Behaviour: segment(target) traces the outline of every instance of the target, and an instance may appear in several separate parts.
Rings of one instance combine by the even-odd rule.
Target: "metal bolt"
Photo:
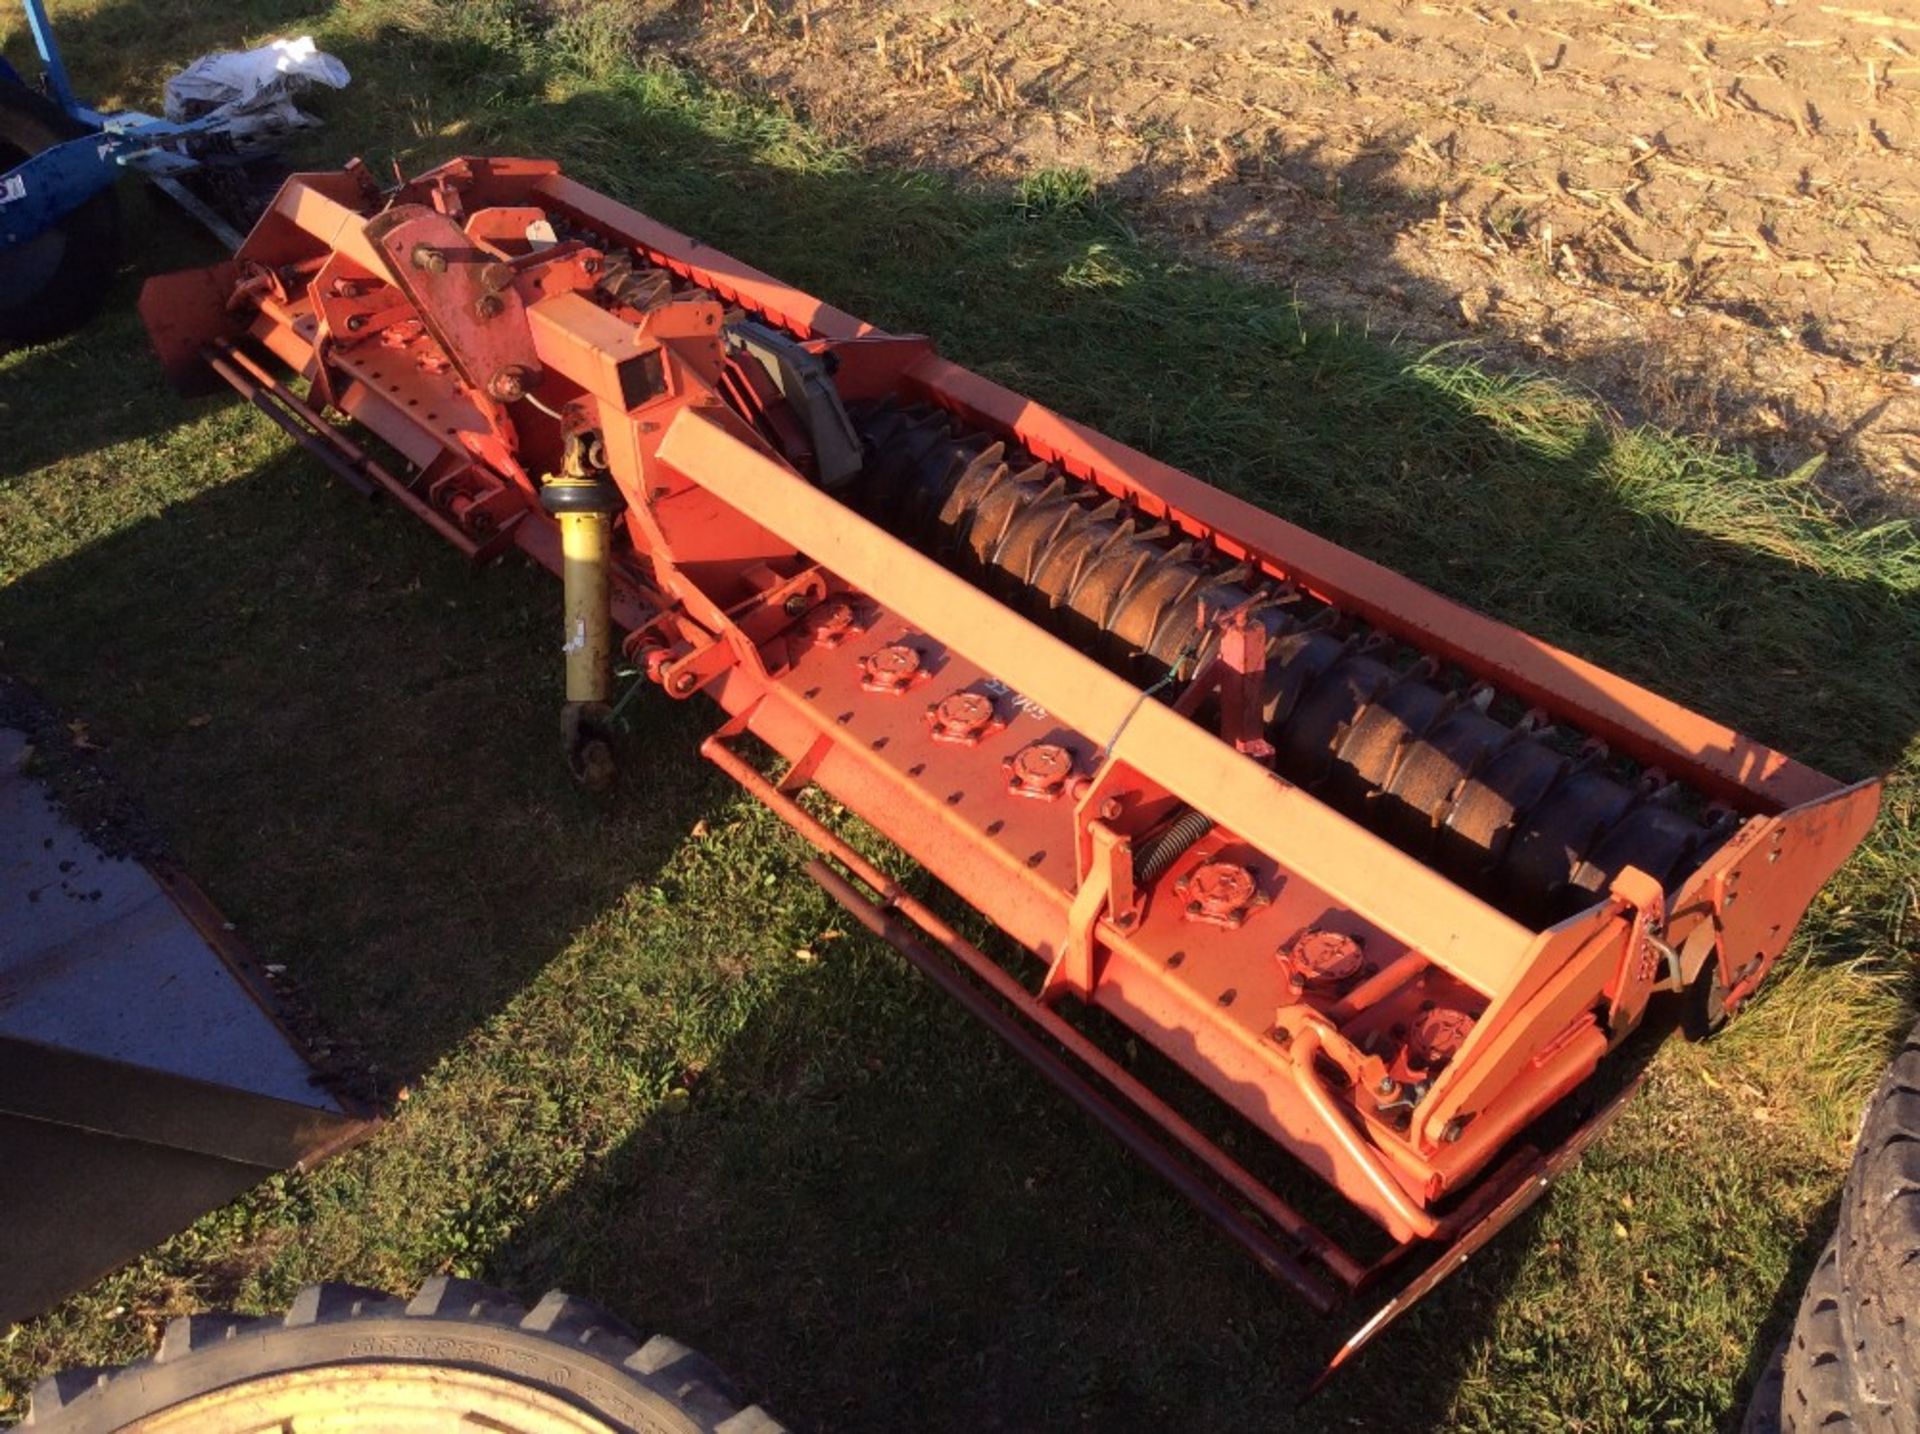
[[[881,648],[862,659],[857,668],[862,673],[862,690],[879,693],[898,694],[904,691],[923,675],[922,660],[918,650],[905,644],[892,644]]]
[[[683,672],[673,677],[670,684],[670,691],[678,695],[684,695],[692,692],[696,685],[696,676],[690,672]]]
[[[1116,820],[1122,813],[1123,803],[1116,797],[1109,797],[1103,801],[1099,809],[1099,814],[1102,819],[1108,821]]]
[[[1451,1060],[1468,1037],[1475,1024],[1475,1017],[1465,1011],[1448,1007],[1437,1007],[1424,1013],[1413,1022],[1409,1033],[1407,1053],[1413,1065],[1429,1071],[1437,1070]]]
[[[1035,742],[1021,749],[1005,762],[1009,775],[1009,790],[1023,796],[1040,799],[1053,799],[1064,791],[1072,774],[1074,759],[1072,752],[1062,745],[1048,742]]]
[[[448,267],[445,255],[438,249],[425,243],[415,244],[411,254],[411,264],[417,269],[435,273],[444,273]]]
[[[828,647],[839,646],[853,629],[854,612],[849,604],[841,600],[832,600],[823,603],[806,616],[804,630],[810,634],[816,646]]]
[[[1325,989],[1337,988],[1359,976],[1365,966],[1362,940],[1349,934],[1310,926],[1287,946],[1276,953],[1281,964],[1289,970],[1293,984],[1298,988],[1313,984]]]
[[[351,333],[361,332],[367,325],[367,315],[355,313],[347,317],[345,324],[346,330]]]
[[[475,303],[475,310],[478,318],[484,321],[497,317],[504,310],[504,303],[497,293],[487,293],[480,296]]]
[[[988,733],[999,726],[994,705],[989,697],[976,691],[962,690],[951,694],[928,706],[926,713],[932,741],[973,747]],[[1018,782],[1017,773],[1009,776],[1010,786]]]
[[[1446,1143],[1456,1143],[1460,1138],[1464,1129],[1464,1124],[1460,1119],[1456,1118],[1448,1121],[1440,1133],[1440,1139]]]
[[[1396,1089],[1396,1082],[1390,1075],[1383,1076],[1377,1087],[1378,1093],[1382,1095],[1391,1095]]]
[[[804,593],[795,593],[788,596],[783,604],[783,611],[790,617],[798,617],[806,611],[810,605],[810,598]]]
[[[1189,917],[1228,929],[1237,929],[1256,907],[1266,904],[1253,874],[1248,868],[1235,863],[1209,860],[1185,874],[1185,888],[1175,887],[1191,899],[1188,909]]]
[[[509,365],[494,374],[488,384],[488,393],[497,400],[503,402],[517,401],[525,396],[525,373],[518,365]]]

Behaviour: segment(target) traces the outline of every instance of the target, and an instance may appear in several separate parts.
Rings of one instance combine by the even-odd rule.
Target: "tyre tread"
[[[1918,1026],[1902,1044],[1866,1111],[1854,1159],[1842,1196],[1836,1241],[1838,1272],[1860,1401],[1899,1434],[1920,1434],[1920,1265],[1915,1262],[1920,1246],[1920,1030]]]
[[[623,1321],[589,1300],[552,1290],[529,1308],[501,1290],[475,1281],[440,1275],[425,1282],[410,1300],[342,1281],[302,1287],[283,1316],[255,1316],[215,1313],[180,1316],[169,1322],[153,1357],[118,1369],[78,1368],[48,1376],[35,1385],[25,1423],[39,1434],[59,1434],[103,1428],[94,1416],[120,1381],[141,1380],[152,1371],[187,1368],[193,1359],[248,1336],[308,1330],[318,1326],[374,1319],[471,1324],[503,1328],[562,1345],[604,1364],[609,1375],[624,1374],[673,1406],[704,1434],[784,1434],[784,1426],[756,1404],[745,1408],[716,1365],[678,1341],[662,1335],[643,1341]]]

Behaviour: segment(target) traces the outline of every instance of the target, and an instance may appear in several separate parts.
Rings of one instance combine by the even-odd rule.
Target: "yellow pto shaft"
[[[545,480],[541,493],[543,507],[558,523],[562,542],[565,627],[565,696],[561,730],[568,763],[578,780],[596,789],[610,784],[614,772],[608,725],[612,690],[610,592],[610,556],[613,519],[624,503],[616,486],[606,477],[572,472]]]

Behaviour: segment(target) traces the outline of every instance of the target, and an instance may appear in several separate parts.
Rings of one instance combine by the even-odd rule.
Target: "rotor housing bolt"
[[[1062,794],[1073,771],[1074,759],[1072,753],[1062,745],[1048,742],[1035,742],[1018,750],[1005,764],[1008,775],[1008,789],[1014,795],[1043,800],[1053,800]]]
[[[813,644],[820,647],[838,647],[854,631],[854,613],[850,604],[842,600],[834,599],[820,604],[807,613],[801,629],[809,635]]]
[[[415,245],[411,252],[411,264],[417,269],[434,273],[444,273],[447,268],[447,259],[443,252],[429,244],[421,243]]]
[[[477,317],[483,321],[490,320],[498,316],[504,309],[504,303],[497,293],[487,293],[481,295],[475,302],[475,310]]]
[[[1452,1059],[1473,1029],[1475,1018],[1462,1010],[1437,1005],[1416,1016],[1409,1029],[1407,1051],[1408,1058],[1415,1065],[1426,1070],[1436,1070]]]
[[[983,737],[1000,726],[992,699],[980,692],[965,690],[949,694],[927,709],[931,739],[937,742],[968,746],[976,746]]]
[[[1360,975],[1365,968],[1363,943],[1352,935],[1311,926],[1277,955],[1294,991],[1337,989]]]
[[[1175,880],[1174,891],[1186,899],[1186,914],[1189,920],[1236,930],[1254,909],[1265,903],[1253,874],[1247,867],[1234,862],[1208,861]]]
[[[906,644],[892,644],[867,655],[860,663],[861,685],[865,691],[887,694],[901,694],[923,674],[920,653]]]
[[[525,397],[527,372],[519,365],[508,365],[495,373],[488,382],[488,393],[499,402],[513,402]]]

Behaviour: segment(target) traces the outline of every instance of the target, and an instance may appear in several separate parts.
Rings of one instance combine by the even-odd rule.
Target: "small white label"
[[[18,175],[8,175],[0,179],[0,204],[7,204],[25,198],[27,191],[25,180]]]
[[[1004,683],[997,679],[989,678],[982,684],[992,695],[1008,697],[1016,710],[1037,720],[1044,721],[1050,720],[1050,715],[1047,709],[1022,694],[1015,692]]]

